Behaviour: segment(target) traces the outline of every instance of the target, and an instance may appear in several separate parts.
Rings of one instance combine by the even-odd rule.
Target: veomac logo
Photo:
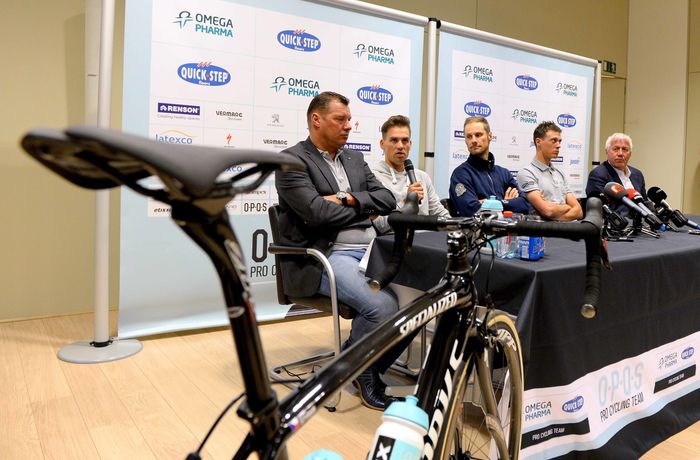
[[[563,82],[558,82],[555,88],[556,92],[566,96],[577,97],[577,85]]]
[[[288,141],[284,139],[276,139],[264,138],[263,140],[263,144],[268,145],[270,145],[274,147],[285,147],[288,145]]]
[[[179,114],[198,116],[200,115],[201,110],[200,106],[169,103],[159,102],[157,107],[158,113]]]
[[[286,30],[280,31],[277,35],[278,42],[283,46],[289,49],[305,52],[314,52],[320,49],[321,45],[321,41],[315,36],[307,32],[303,29],[296,29],[294,30]]]
[[[492,68],[479,66],[466,65],[462,73],[464,77],[469,79],[491,83],[495,80],[493,79],[494,73]]]
[[[519,75],[514,79],[516,86],[524,90],[531,91],[538,89],[538,81],[534,77],[527,75]]]
[[[681,354],[681,358],[685,360],[686,359],[688,359],[694,355],[694,348],[691,346],[684,349]]]
[[[195,22],[194,30],[197,32],[233,38],[233,21],[228,18],[196,12],[194,16],[190,11],[182,10],[173,22],[180,25],[180,29],[184,29],[190,23]]]
[[[579,411],[584,405],[584,397],[580,395],[566,402],[562,406],[562,411],[569,413],[573,413]]]
[[[190,83],[205,86],[220,86],[228,84],[231,78],[230,73],[224,68],[213,65],[210,60],[209,62],[191,63],[182,64],[178,69],[178,76],[182,79]]]
[[[385,105],[390,104],[393,100],[393,94],[389,90],[382,88],[378,85],[374,85],[370,86],[366,86],[362,87],[357,90],[357,97],[363,102],[374,105]]]
[[[479,116],[488,117],[492,111],[491,107],[487,104],[480,101],[474,101],[468,102],[464,105],[464,111],[467,115],[472,116]]]
[[[346,143],[344,147],[345,148],[357,151],[364,152],[371,152],[371,144],[361,143]]]
[[[217,109],[216,111],[215,109],[215,114],[219,117],[225,118],[229,120],[241,120],[245,117],[244,116],[243,112],[238,111],[222,110]]]
[[[525,109],[517,109],[517,108],[513,110],[511,117],[516,121],[527,124],[538,124],[537,117],[537,113],[535,110]]]
[[[168,130],[161,133],[156,133],[155,136],[156,141],[165,143],[178,144],[193,144],[193,136],[178,130]]]
[[[358,59],[365,59],[368,61],[389,64],[394,64],[395,53],[393,49],[370,44],[358,43],[355,48],[354,53]]]
[[[560,126],[569,128],[575,126],[576,124],[576,118],[572,115],[567,113],[565,114],[560,114],[557,118],[557,122]]]
[[[274,80],[270,88],[275,89],[275,92],[278,93],[286,88],[287,94],[296,96],[309,97],[313,97],[319,94],[319,90],[320,86],[318,81],[292,77],[277,76]]]

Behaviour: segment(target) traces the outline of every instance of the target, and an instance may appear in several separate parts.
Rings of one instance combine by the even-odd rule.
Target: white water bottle
[[[377,429],[372,447],[366,460],[420,460],[424,445],[424,437],[427,432],[429,422],[427,413],[417,405],[419,400],[414,396],[408,395],[405,401],[393,402],[384,412],[382,416],[382,423]]]

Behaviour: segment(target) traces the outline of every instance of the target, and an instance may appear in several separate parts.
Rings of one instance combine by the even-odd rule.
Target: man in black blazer
[[[388,287],[377,293],[367,287],[365,275],[358,270],[359,262],[376,234],[372,221],[377,215],[386,215],[397,207],[395,198],[370,171],[362,153],[344,148],[351,130],[349,100],[338,93],[323,92],[313,98],[307,110],[309,137],[283,152],[303,160],[307,170],[276,172],[275,184],[278,191],[280,211],[279,222],[282,244],[318,249],[327,256],[334,271],[339,300],[357,311],[347,345],[361,338],[399,309],[395,294]],[[327,275],[320,264],[311,258],[281,258],[281,270],[289,296],[309,296],[317,293],[330,295]],[[394,347],[371,367],[358,376],[357,382],[363,404],[382,411],[390,401],[384,391],[386,386],[379,377],[401,353],[404,347]]]
[[[630,137],[623,133],[614,133],[606,140],[605,147],[607,160],[592,170],[589,175],[586,188],[586,193],[588,197],[592,196],[599,197],[608,182],[618,182],[626,189],[634,188],[645,200],[647,199],[644,176],[640,170],[628,165],[632,152],[633,145]],[[612,210],[617,212],[621,215],[626,215],[629,210],[623,203],[613,203]]]

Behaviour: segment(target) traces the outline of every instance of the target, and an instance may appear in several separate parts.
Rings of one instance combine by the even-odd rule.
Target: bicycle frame
[[[468,330],[475,322],[473,317],[476,295],[466,251],[466,239],[462,237],[461,249],[449,259],[447,274],[439,284],[405,307],[379,327],[326,365],[281,402],[278,402],[269,381],[241,250],[226,213],[220,214],[215,220],[203,219],[197,208],[187,203],[179,203],[173,206],[172,217],[178,224],[210,257],[220,278],[247,397],[236,413],[250,423],[252,429],[233,458],[238,459],[246,458],[254,451],[263,459],[286,459],[285,445],[287,438],[301,428],[326,400],[348,383],[386,351],[401,341],[411,339],[413,334],[434,318],[439,317],[434,340],[424,366],[431,369],[431,373],[420,373],[416,393],[423,409],[429,414],[433,414],[429,436],[433,446],[437,440],[430,437],[430,433],[436,433],[442,419],[440,412],[445,398],[449,399],[449,386],[444,388],[443,382],[450,381],[466,352],[469,334]]]

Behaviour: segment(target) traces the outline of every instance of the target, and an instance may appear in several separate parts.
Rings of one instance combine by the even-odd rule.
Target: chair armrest
[[[268,245],[268,252],[272,254],[298,255],[310,255],[307,248],[299,247],[284,246],[272,244]]]

